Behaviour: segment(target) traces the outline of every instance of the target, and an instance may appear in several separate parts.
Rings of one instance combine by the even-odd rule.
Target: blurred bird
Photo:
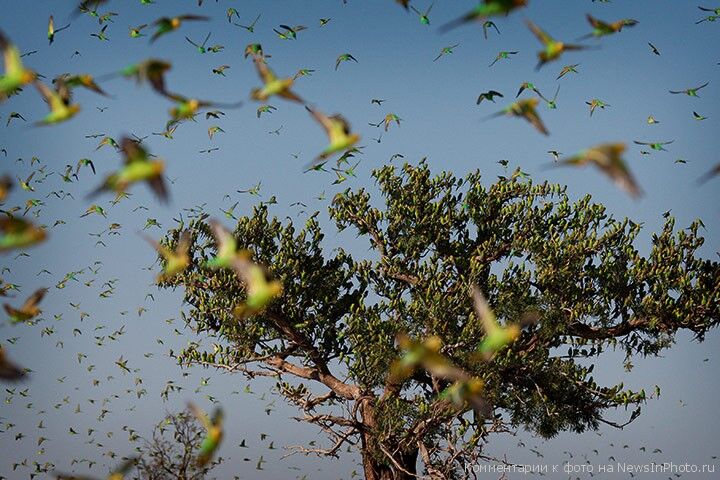
[[[301,103],[305,103],[302,99],[289,89],[295,81],[291,78],[279,79],[267,65],[264,59],[254,55],[254,62],[259,75],[264,84],[263,88],[254,88],[251,92],[251,97],[255,100],[264,102],[273,95],[277,95],[289,100]]]
[[[45,229],[34,225],[28,221],[11,216],[4,216],[0,218],[0,253],[8,250],[28,247],[44,241],[46,237]]]
[[[2,50],[4,65],[4,73],[0,78],[0,101],[13,94],[20,88],[35,81],[38,75],[35,72],[24,67],[22,63],[20,53],[16,46],[11,43],[4,34],[0,30],[0,50]]]
[[[46,101],[51,111],[41,120],[35,123],[35,125],[48,125],[60,123],[68,120],[75,116],[80,110],[80,105],[66,102],[58,92],[51,89],[41,82],[36,81],[35,85],[37,89]]]
[[[42,312],[38,306],[47,292],[48,288],[42,288],[35,291],[24,303],[21,307],[17,309],[6,303],[3,306],[9,317],[11,323],[15,324],[27,321],[39,315]]]
[[[483,20],[488,17],[492,16],[507,15],[513,10],[527,6],[527,0],[483,0],[480,4],[461,17],[446,24],[440,28],[440,32],[443,33],[460,26],[473,21]]]
[[[479,288],[473,284],[472,291],[472,296],[476,315],[478,319],[483,325],[485,335],[477,350],[484,359],[489,360],[495,353],[514,341],[520,336],[520,326],[513,324],[501,327],[498,323],[494,313],[490,308]]]
[[[613,180],[616,185],[621,188],[634,197],[638,197],[643,194],[627,166],[626,162],[621,158],[626,149],[625,143],[611,143],[596,146],[585,150],[576,155],[563,160],[555,165],[563,165],[582,166],[591,164],[598,168],[606,175]]]
[[[157,28],[150,41],[151,43],[158,39],[159,37],[179,29],[184,21],[208,21],[210,17],[194,15],[183,15],[175,17],[161,17],[152,24]]]
[[[181,233],[174,251],[147,236],[143,235],[147,242],[151,244],[164,259],[163,271],[157,276],[157,282],[160,283],[171,279],[184,270],[190,265],[190,261],[189,250],[191,242],[191,235],[190,231],[186,230]]]
[[[359,141],[360,137],[357,133],[351,133],[351,129],[349,123],[340,115],[327,116],[318,111],[306,106],[306,108],[317,122],[323,127],[331,143],[314,159],[313,164],[324,160],[335,153],[349,149]]]
[[[640,23],[636,20],[632,19],[622,19],[612,23],[607,23],[596,18],[587,13],[586,17],[588,21],[593,28],[592,32],[580,38],[580,40],[592,37],[600,37],[613,34],[622,31],[623,27],[628,26],[632,27]]]
[[[213,220],[209,223],[217,245],[217,255],[205,263],[206,268],[229,268],[233,270],[245,286],[246,294],[246,300],[244,304],[236,306],[233,313],[239,320],[260,312],[276,297],[282,293],[282,283],[277,280],[268,280],[266,270],[261,266],[251,261],[251,253],[247,250],[237,251],[237,243],[233,235],[217,221]]]
[[[538,70],[546,63],[559,59],[563,52],[573,50],[581,50],[589,48],[581,45],[569,44],[555,40],[548,34],[541,29],[535,24],[529,20],[525,20],[528,27],[540,42],[544,45],[545,49],[538,52],[539,62],[535,69]]]
[[[211,419],[210,417],[192,402],[187,405],[193,414],[201,423],[205,430],[205,436],[200,445],[197,460],[198,466],[205,466],[210,463],[221,443],[224,436],[223,423],[223,412],[221,408],[216,408]]]
[[[127,136],[121,140],[121,147],[124,158],[124,166],[119,170],[106,177],[103,183],[89,195],[93,196],[105,191],[123,192],[132,184],[141,181],[147,181],[151,189],[160,200],[164,202],[168,200],[168,194],[163,177],[165,166],[163,159],[151,159],[147,151]]]
[[[549,133],[539,116],[536,109],[539,103],[538,98],[533,98],[529,99],[524,99],[513,103],[504,109],[487,118],[492,118],[503,115],[512,116],[523,118],[529,122],[541,133],[545,135],[549,135]]]
[[[0,346],[0,380],[9,381],[15,381],[19,380],[25,376],[25,370],[12,363],[6,355],[4,350],[2,346]]]

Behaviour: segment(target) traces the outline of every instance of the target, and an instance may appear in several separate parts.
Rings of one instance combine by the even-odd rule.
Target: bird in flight
[[[494,16],[507,15],[512,11],[519,8],[527,6],[527,0],[483,0],[480,4],[459,18],[444,25],[440,28],[440,32],[443,33],[465,24],[473,21],[484,20],[488,17]]]
[[[699,90],[705,87],[710,83],[708,82],[705,83],[697,87],[684,89],[685,90],[680,90],[676,91],[670,90],[669,93],[674,94],[685,94],[692,97],[700,97],[697,93]]]
[[[544,49],[538,52],[539,62],[535,69],[538,70],[546,63],[559,59],[563,52],[567,51],[588,49],[588,47],[582,45],[572,44],[568,44],[554,39],[548,34],[530,20],[525,20],[528,27],[536,37],[543,45]]]

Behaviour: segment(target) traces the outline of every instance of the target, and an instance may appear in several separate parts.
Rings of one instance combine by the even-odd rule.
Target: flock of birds
[[[36,52],[23,52],[0,30],[0,40],[4,69],[0,78],[0,102],[12,102],[13,97],[33,87],[50,109],[46,116],[34,122],[38,126],[51,126],[74,119],[83,109],[73,98],[74,91],[81,87],[101,96],[108,96],[101,83],[121,76],[148,85],[155,93],[171,103],[165,131],[152,134],[172,139],[178,125],[204,113],[206,119],[218,119],[226,114],[222,110],[242,107],[243,102],[219,103],[183,95],[171,89],[165,79],[173,64],[152,57],[110,74],[97,77],[90,74],[62,74],[50,80],[25,65],[24,58]],[[258,103],[257,118],[277,110],[269,100],[284,100],[302,106],[325,132],[329,143],[306,167],[305,171],[326,171],[326,165],[335,157],[336,185],[356,174],[351,159],[361,152],[360,137],[341,114],[327,115],[297,94],[297,79],[314,74],[314,69],[302,69],[290,76],[278,76],[270,66],[271,58],[259,43],[249,43],[243,53],[252,60],[261,84],[249,92],[250,98]],[[114,194],[114,204],[128,197],[128,189],[139,183],[146,183],[160,202],[167,202],[170,195],[166,176],[165,161],[152,155],[143,145],[144,139],[131,134],[117,139],[100,133],[89,138],[101,138],[96,149],[110,147],[122,154],[123,164],[88,193],[88,200],[107,192]],[[210,224],[217,244],[217,256],[206,263],[205,268],[230,268],[247,288],[247,300],[233,310],[238,321],[257,313],[283,292],[281,282],[272,279],[266,267],[253,262],[250,251],[240,250],[231,232],[214,219]],[[458,387],[447,394],[456,402],[473,402],[482,387],[439,357],[437,339],[431,338],[421,342],[401,338],[400,346],[406,352],[391,373],[402,379],[421,367],[457,381]],[[634,198],[643,194],[624,157],[626,142],[601,144],[567,157],[552,149],[553,166],[594,166]],[[43,200],[29,199],[24,206],[6,207],[0,220],[0,252],[20,251],[48,240],[47,228],[30,220],[27,213],[38,217]],[[550,109],[556,109],[559,86],[551,100],[530,82],[522,82],[512,102],[487,118],[507,115],[523,119],[543,135],[549,135],[538,108],[542,102]],[[472,22],[482,27],[483,37],[501,32],[494,20],[512,14],[528,5],[528,0],[485,0],[467,14],[439,28],[442,33]],[[47,35],[49,45],[81,15],[97,19],[100,29],[90,35],[100,41],[109,41],[108,27],[118,14],[100,11],[109,0],[87,0],[80,3],[66,24],[56,29],[53,16],[49,17]],[[177,275],[190,265],[191,234],[186,230],[173,250],[148,236],[144,237],[163,259],[159,282]],[[188,22],[208,22],[211,17],[186,14],[128,27],[128,36],[134,39],[149,37],[150,44],[178,32]],[[474,294],[478,315],[484,319],[487,335],[479,351],[487,357],[517,337],[518,326],[499,327],[478,290]],[[574,51],[588,50],[596,47],[558,40],[532,21],[526,20],[527,27],[539,41],[538,70]],[[223,438],[222,411],[218,409],[212,418],[193,404],[189,406],[208,433],[199,450],[200,465],[210,464]],[[43,314],[40,305],[49,288],[39,288],[20,305],[3,304],[10,324],[32,323]],[[640,22],[629,18],[609,22],[587,15],[590,32],[577,41],[616,35]],[[0,380],[7,382],[24,380],[29,375],[0,345]],[[76,181],[82,168],[89,168],[95,176],[95,166],[90,158],[83,158],[60,174],[64,182]],[[34,186],[49,176],[44,165],[16,183],[23,191],[34,192]],[[226,21],[253,34],[263,14],[243,24],[236,8],[227,8]],[[407,0],[394,0],[416,15],[422,25],[430,25],[434,2],[421,10]],[[272,29],[280,40],[294,41],[307,26],[282,24]],[[202,40],[184,37],[200,54],[222,52],[224,45],[210,44],[210,32]],[[393,126],[400,126],[402,119],[390,111],[378,122],[369,124],[386,132]],[[135,458],[131,456],[106,478],[120,480],[133,469]],[[4,205],[16,182],[9,175],[0,179],[0,204]],[[478,95],[477,106],[506,96],[493,88]],[[669,91],[669,94],[694,97],[710,83],[706,82],[698,86]],[[705,16],[696,23],[713,22],[720,17],[720,8],[699,7]],[[656,142],[633,141],[651,150],[662,151],[675,140]],[[556,79],[578,74],[579,63],[562,66]],[[587,101],[590,115],[611,105],[598,98]],[[337,56],[334,69],[358,60],[349,52]],[[103,206],[92,203],[83,215],[108,216]],[[8,298],[19,286],[2,280],[0,294]],[[510,59],[517,51],[500,51],[489,66]],[[53,466],[36,463],[30,478],[53,470]],[[458,43],[442,48],[433,62],[452,54]],[[27,119],[15,110],[7,118],[6,126]],[[720,173],[719,163],[698,181],[705,182]],[[225,132],[219,125],[208,127],[208,138]],[[85,273],[69,272],[57,288]],[[219,65],[211,73],[222,77],[231,65]],[[56,473],[60,479],[86,479],[90,477]],[[131,372],[122,356],[116,363],[122,371]],[[113,294],[114,281],[105,284],[107,296]],[[149,217],[144,229],[160,225]],[[332,18],[320,18],[319,28],[328,25]],[[223,213],[231,219],[237,203]],[[371,103],[381,107],[385,99],[372,98]],[[707,120],[705,116],[693,111],[695,121]],[[113,339],[123,335],[122,328],[107,337]],[[654,45],[649,44],[652,55],[662,55]],[[116,233],[120,226],[112,223],[107,231]],[[243,192],[257,194],[260,185]],[[154,0],[139,0],[142,5],[154,4]],[[38,448],[48,439],[39,437]],[[648,124],[659,123],[650,115]],[[535,94],[528,98],[519,98],[525,93]],[[59,198],[67,192],[52,192]]]

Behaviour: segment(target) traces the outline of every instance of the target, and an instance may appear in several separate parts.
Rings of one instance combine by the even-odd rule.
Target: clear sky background
[[[528,8],[496,21],[501,34],[491,31],[486,41],[477,23],[440,35],[436,28],[470,9],[477,2],[437,0],[427,27],[390,0],[350,0],[222,1],[160,0],[146,7],[137,0],[115,0],[98,10],[118,12],[107,29],[108,43],[89,36],[100,29],[97,19],[82,15],[48,47],[45,34],[49,14],[63,27],[74,1],[4,1],[0,27],[22,52],[38,51],[22,60],[49,79],[64,72],[104,75],[149,57],[171,60],[173,68],[167,78],[169,90],[202,99],[245,104],[219,120],[182,123],[171,140],[151,134],[163,131],[170,102],[122,77],[102,83],[112,99],[79,89],[75,95],[83,110],[75,119],[54,127],[31,128],[27,125],[45,115],[46,107],[32,88],[0,105],[0,147],[8,151],[1,172],[24,178],[39,165],[29,165],[34,155],[51,175],[31,193],[15,188],[5,208],[36,198],[45,202],[37,222],[52,226],[59,218],[67,222],[50,230],[49,240],[19,259],[14,252],[2,256],[3,278],[22,287],[15,304],[41,286],[51,287],[43,304],[44,320],[33,326],[0,324],[0,338],[12,359],[34,371],[28,383],[6,386],[16,391],[0,407],[0,476],[27,479],[33,467],[12,468],[15,462],[53,462],[59,470],[72,470],[72,458],[98,460],[93,473],[99,476],[121,456],[132,452],[124,424],[145,435],[166,412],[180,411],[188,400],[212,409],[208,394],[222,401],[229,432],[220,454],[229,460],[217,472],[217,478],[349,478],[353,470],[360,471],[355,455],[333,460],[293,457],[281,461],[286,445],[324,438],[314,429],[292,421],[295,411],[276,398],[270,416],[264,413],[273,396],[261,397],[265,383],[252,384],[255,395],[244,393],[245,379],[195,368],[182,374],[167,352],[181,349],[191,337],[180,319],[182,292],[158,292],[153,285],[155,252],[136,234],[151,217],[163,226],[145,232],[159,238],[183,209],[201,204],[214,217],[239,200],[236,215],[249,213],[256,202],[277,195],[271,213],[300,222],[315,210],[321,211],[328,250],[341,244],[359,256],[369,254],[367,240],[336,234],[326,215],[329,198],[345,188],[373,187],[368,173],[400,152],[411,164],[426,156],[433,171],[449,170],[460,176],[479,168],[488,184],[507,171],[496,162],[508,159],[508,172],[519,166],[536,180],[566,184],[573,200],[589,193],[616,215],[645,224],[636,247],[647,253],[652,233],[661,229],[663,212],[671,211],[681,229],[699,217],[705,222],[703,256],[715,259],[719,248],[720,178],[698,186],[695,180],[717,163],[720,144],[720,22],[694,23],[705,15],[691,2],[668,0],[615,0],[611,3],[571,0],[531,1]],[[623,431],[562,435],[548,443],[521,435],[493,439],[487,451],[517,462],[563,463],[606,463],[609,456],[632,462],[718,463],[720,419],[714,409],[720,390],[717,372],[719,337],[714,331],[702,345],[684,333],[662,359],[638,359],[631,374],[623,372],[621,355],[608,354],[595,368],[596,379],[614,383],[621,377],[634,388],[662,386],[663,395],[643,408],[643,416]],[[333,186],[334,173],[302,173],[304,166],[327,144],[323,131],[298,104],[272,99],[276,112],[258,118],[248,92],[260,83],[251,61],[242,58],[246,44],[261,42],[277,75],[290,76],[303,67],[316,72],[297,81],[296,92],[328,115],[340,111],[362,136],[365,147],[355,178]],[[121,163],[119,154],[107,147],[94,151],[99,139],[84,138],[94,133],[151,135],[144,142],[151,152],[166,159],[172,202],[161,206],[142,185],[131,189],[132,197],[112,207],[110,194],[98,199],[109,215],[79,218],[91,202],[84,197]],[[551,159],[548,149],[570,154],[602,142],[630,143],[626,158],[646,195],[636,202],[593,169],[542,169]],[[597,42],[598,49],[571,53],[535,72],[538,43],[522,22],[530,18],[557,38],[572,41],[589,31],[586,12],[608,21],[634,17],[640,24]],[[539,111],[551,134],[546,138],[520,119],[481,119],[509,104],[523,81],[531,81],[548,97],[561,85],[556,111],[542,105]],[[183,13],[209,14],[213,22],[193,22],[149,45],[148,38],[129,39],[128,27]],[[77,182],[63,183],[59,174],[85,156],[94,160],[98,173],[82,168]],[[261,13],[254,35],[225,21],[225,9],[237,7],[244,25]],[[222,53],[201,55],[183,37],[200,41],[211,31],[210,44],[224,44]],[[308,26],[295,40],[282,41],[271,30],[281,24]],[[643,155],[633,141],[674,141],[666,151]],[[395,112],[403,121],[386,132],[367,125]],[[494,88],[506,98],[476,106],[477,94]],[[697,99],[667,93],[710,82]],[[185,388],[162,402],[160,393],[169,379]],[[611,105],[590,117],[586,100],[600,99]],[[555,80],[563,65],[579,63],[578,74]],[[113,363],[122,355],[138,374],[125,374]],[[260,198],[234,193],[262,182]],[[79,280],[56,288],[67,272],[82,270]],[[358,60],[334,68],[336,57],[349,52]],[[137,400],[135,378],[141,376],[148,394]],[[122,225],[119,236],[100,234],[114,221]],[[520,52],[488,67],[500,50]],[[442,47],[456,44],[454,53],[432,62]],[[61,201],[45,195],[61,189],[75,196]],[[99,297],[110,279],[117,279],[111,298]],[[206,129],[215,124],[225,129],[210,142]],[[229,64],[225,78],[211,73],[212,67]],[[260,454],[268,461],[262,473],[253,469]],[[4,123],[13,110],[29,120]],[[103,262],[97,276],[87,268],[97,261]],[[308,205],[306,214],[290,204],[300,201]],[[107,336],[123,327],[123,333],[113,342]],[[386,99],[381,108],[369,102],[372,98]],[[661,56],[652,55],[648,41],[659,48]],[[197,153],[212,146],[221,149],[210,154]],[[102,407],[112,411],[99,423]],[[430,2],[412,2],[422,11]],[[250,449],[236,448],[244,437]],[[693,110],[709,119],[693,120]],[[320,29],[319,18],[333,19]],[[85,463],[75,472],[90,473]],[[650,114],[660,123],[646,124]],[[88,355],[79,365],[78,352]],[[39,436],[50,438],[38,447]],[[92,437],[104,447],[87,443]],[[100,347],[95,336],[106,336]]]

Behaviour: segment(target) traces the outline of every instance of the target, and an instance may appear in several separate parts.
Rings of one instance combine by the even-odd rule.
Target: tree
[[[154,427],[151,439],[146,441],[143,449],[143,453],[137,464],[137,474],[141,480],[204,480],[207,475],[218,463],[217,461],[202,467],[198,465],[198,453],[200,444],[204,436],[205,431],[191,412],[187,410],[176,414],[170,414]]]
[[[162,287],[184,286],[188,311],[182,314],[196,330],[214,339],[209,352],[197,341],[177,356],[181,365],[202,365],[247,375],[277,377],[277,391],[303,412],[297,419],[317,425],[332,439],[327,449],[298,448],[298,452],[337,456],[347,447],[360,450],[366,480],[415,478],[418,461],[431,478],[467,478],[462,466],[484,459],[481,446],[491,433],[523,427],[548,438],[562,431],[597,429],[601,423],[623,426],[604,417],[609,411],[622,406],[633,420],[650,395],[618,385],[597,385],[592,376],[594,361],[609,349],[622,349],[630,369],[633,356],[654,356],[670,346],[678,329],[690,329],[700,341],[720,317],[720,264],[695,256],[704,241],[698,234],[700,220],[678,232],[669,216],[661,232],[653,236],[649,256],[643,257],[633,245],[642,226],[627,219],[616,220],[587,196],[571,204],[564,187],[547,183],[535,184],[518,171],[484,188],[479,171],[460,179],[447,172],[434,177],[424,162],[417,166],[405,165],[399,173],[390,165],[372,172],[385,204],[374,206],[368,190],[346,191],[335,196],[328,210],[339,231],[350,229],[369,240],[372,252],[359,260],[342,248],[327,252],[322,249],[323,234],[315,215],[298,231],[292,222],[270,218],[266,205],[256,206],[251,216],[239,218],[234,232],[240,247],[247,248],[283,282],[283,295],[262,312],[239,322],[232,314],[233,306],[244,299],[243,285],[231,271],[204,269],[201,264],[216,253],[204,213],[170,231],[165,242],[172,246],[186,227],[193,233],[192,266]],[[442,342],[441,354],[484,383],[483,397],[492,410],[491,416],[473,418],[471,407],[450,409],[439,396],[449,383],[422,370],[399,383],[387,375],[400,353],[396,339],[400,333],[416,339],[438,336]],[[488,361],[480,361],[474,351],[484,336],[469,293],[473,284],[483,291],[501,323],[513,323],[533,310],[538,321],[524,327],[518,339]]]

